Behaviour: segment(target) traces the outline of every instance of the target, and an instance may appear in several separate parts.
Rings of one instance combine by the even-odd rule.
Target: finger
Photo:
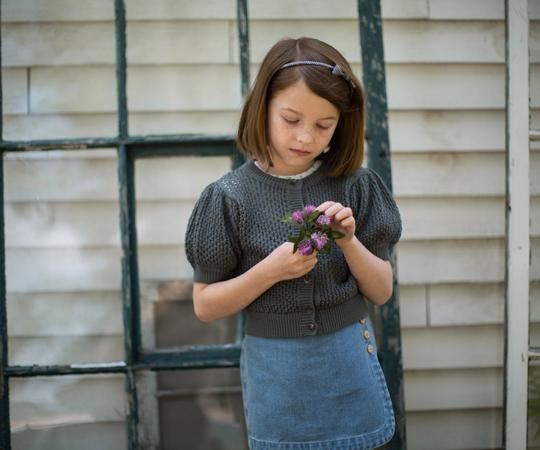
[[[355,221],[353,217],[349,217],[340,222],[341,226],[345,228],[351,227],[355,225]]]
[[[324,212],[333,205],[334,205],[334,202],[332,201],[326,201],[324,202],[316,208],[319,211]]]
[[[335,218],[336,220],[341,221],[347,218],[352,216],[352,212],[351,208],[345,207],[347,208],[343,208],[335,214]]]
[[[325,215],[330,216],[334,216],[344,207],[339,203],[335,203],[331,206],[325,211]]]

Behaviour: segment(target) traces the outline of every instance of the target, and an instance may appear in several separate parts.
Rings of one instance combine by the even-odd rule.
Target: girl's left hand
[[[340,203],[331,201],[326,201],[317,207],[317,210],[322,212],[327,216],[332,218],[333,220],[332,228],[345,234],[344,238],[336,239],[335,243],[341,247],[351,242],[355,235],[356,225],[355,219],[351,208],[345,207]]]

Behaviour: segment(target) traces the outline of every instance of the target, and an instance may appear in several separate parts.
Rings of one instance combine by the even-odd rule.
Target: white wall
[[[488,449],[501,447],[503,387],[505,129],[504,106],[504,9],[502,0],[449,1],[437,0],[382,1],[383,10],[394,189],[404,220],[404,236],[398,247],[408,444],[410,449]],[[119,360],[123,358],[116,164],[114,150],[80,153],[78,158],[58,153],[7,156],[5,183],[10,364],[59,363]],[[3,1],[2,27],[5,139],[20,140],[116,135],[116,95],[113,10],[111,2],[103,0],[73,4],[66,0],[48,1],[46,7],[30,0]],[[128,21],[128,99],[131,134],[186,133],[233,134],[241,102],[234,1],[130,1],[126,1]],[[190,271],[183,255],[183,238],[187,215],[202,187],[228,169],[227,158],[147,160],[137,162],[137,179],[140,270],[142,283],[189,278]],[[281,36],[313,35],[338,47],[362,74],[355,1],[254,1],[249,3],[252,74],[269,46]],[[11,419],[27,418],[29,426],[39,427],[41,416],[28,411],[26,402],[38,402],[50,424],[67,418],[56,411],[63,404],[75,423],[122,422],[122,411],[112,418],[106,411],[118,410],[114,395],[88,407],[89,416],[78,415],[70,397],[22,400],[22,389],[40,390],[39,381],[13,382]],[[531,320],[540,321],[540,153],[538,144],[531,152],[532,257],[531,278]],[[531,0],[531,105],[533,126],[540,127],[540,1]],[[111,376],[98,381],[121,397],[123,384]],[[122,433],[105,435],[121,449]],[[84,376],[74,381],[82,390],[91,389]]]

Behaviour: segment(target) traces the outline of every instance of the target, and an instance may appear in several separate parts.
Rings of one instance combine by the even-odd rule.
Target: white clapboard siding
[[[502,20],[504,16],[504,0],[462,0],[449,2],[445,0],[412,0],[405,2],[398,0],[383,0],[381,6],[384,19],[423,19]],[[113,5],[107,0],[97,0],[72,8],[69,0],[49,0],[46,7],[40,4],[36,5],[32,0],[7,1],[3,9],[3,21],[9,22],[92,21],[112,20],[114,16]],[[235,0],[208,0],[204,2],[193,2],[189,0],[163,0],[150,4],[144,0],[126,0],[127,19],[136,20],[191,19],[236,19]],[[357,15],[356,0],[342,0],[334,2],[329,6],[328,2],[321,0],[302,0],[291,3],[285,0],[269,2],[265,0],[254,0],[249,3],[250,18],[258,19],[262,18],[273,19],[303,19],[307,18],[348,19]],[[531,18],[538,19],[540,15],[537,7],[531,2]]]
[[[503,327],[499,325],[474,325],[476,326],[459,327],[455,326],[445,327],[430,327],[423,329],[402,329],[404,369],[408,370],[427,369],[464,369],[501,367],[503,362],[504,332]]]
[[[3,64],[8,67],[23,67],[115,64],[115,39],[114,22],[81,24],[77,23],[7,24],[3,29],[5,51]],[[207,20],[194,22],[185,21],[163,22],[127,22],[127,59],[129,64],[191,64],[195,63],[222,64],[231,61],[231,49],[228,36],[230,28],[228,22]],[[206,39],[209,34],[215,35],[214,39]],[[90,47],[87,42],[94,43]]]
[[[67,114],[52,114],[8,115],[4,116],[4,139],[9,140],[16,140],[23,136],[28,140],[92,137],[107,137],[117,135],[117,117],[115,113],[85,114]],[[235,135],[239,116],[239,111],[193,111],[189,112],[167,112],[129,113],[129,129],[131,135],[158,134],[180,134]]]
[[[86,248],[69,247],[65,248],[42,249],[32,248],[20,248],[10,249],[6,255],[6,284],[8,292],[29,293],[39,291],[49,292],[60,290],[117,290],[121,285],[121,262],[122,254],[120,248],[108,247],[96,247]]]
[[[3,101],[3,110],[4,114],[28,114],[28,70],[20,68],[14,69],[2,68],[2,79]]]
[[[398,270],[400,283],[405,284],[434,283],[468,283],[481,281],[486,282],[499,282],[503,280],[504,274],[504,243],[502,239],[474,239],[472,240],[441,240],[419,241],[402,241],[398,243]]]
[[[445,284],[436,284],[428,287],[429,309],[429,323],[431,327],[442,326],[459,326],[489,324],[502,324],[504,320],[504,283],[479,283],[477,284],[461,284],[457,285]]]
[[[427,286],[422,284],[414,285],[413,284],[407,285],[400,284],[398,293],[400,309],[400,319],[402,327],[411,328],[417,327],[422,328],[427,326],[428,322],[428,311]]]
[[[461,409],[490,408],[501,408],[503,404],[503,392],[500,388],[503,381],[503,368],[485,368],[483,369],[449,370],[433,370],[425,371],[421,370],[409,371],[405,373],[405,402],[408,412],[427,411],[437,411]]]
[[[25,115],[13,114],[5,115],[3,119],[3,136],[5,140],[18,140],[22,137],[26,140],[57,139],[79,138],[90,137],[111,137],[117,135],[117,130],[118,126],[116,113],[110,113],[108,114],[56,114],[39,115],[31,114]]]
[[[399,294],[401,324],[403,328],[463,326],[499,324],[504,323],[504,287],[502,282],[496,283],[485,283],[479,282],[463,284],[438,284],[400,285]],[[540,321],[540,282],[532,281],[530,285],[530,321],[535,324]]]
[[[124,422],[126,418],[124,380],[123,375],[88,375],[57,376],[34,378],[16,378],[11,380],[10,399],[13,403],[10,413],[13,431],[21,431],[27,426],[34,428],[59,425],[68,423],[72,424],[85,423],[96,421]]]
[[[27,201],[34,202],[42,200],[67,201],[109,201],[118,199],[117,162],[110,152],[104,153],[104,157],[90,157],[78,158],[67,155],[77,155],[76,151],[64,152],[46,152],[31,157],[26,154],[12,154],[5,160],[5,200],[9,202],[14,201]],[[230,168],[231,162],[229,157],[173,157],[169,158],[144,159],[136,161],[136,199],[196,199],[206,184],[218,178]],[[91,151],[92,155],[100,156],[99,151]],[[154,168],[159,168],[160,172],[155,172]],[[168,192],[164,198],[160,196]]]
[[[74,336],[117,336],[123,334],[122,311],[122,302],[120,290],[113,292],[102,291],[58,292],[40,292],[28,294],[14,294],[8,293],[7,304],[7,318],[9,326],[9,334],[10,338],[19,337]]]
[[[110,336],[66,336],[16,337],[8,339],[10,365],[39,365],[87,363],[115,362],[124,360],[124,344],[122,335]],[[11,327],[8,323],[8,335]]]
[[[438,152],[461,151],[465,152],[494,151],[502,151],[505,147],[505,118],[503,110],[452,110],[432,111],[393,110],[389,111],[389,127],[390,141],[392,152]]]
[[[386,64],[403,63],[481,63],[504,62],[504,23],[500,21],[496,22],[463,22],[459,23],[443,21],[383,21]],[[284,36],[315,36],[339,48],[349,62],[359,62],[361,57],[358,22],[354,20],[343,20],[335,21],[307,20],[283,21],[255,20],[250,23],[251,53],[251,61],[259,64],[271,45]],[[239,38],[235,28],[233,49],[239,47]],[[239,53],[234,51],[234,61],[239,62]]]
[[[442,65],[432,64],[395,64],[387,66],[387,83],[390,108],[398,110],[409,109],[437,110],[442,109],[500,109],[504,107],[504,66],[491,64]],[[222,110],[238,109],[241,105],[239,81],[239,69],[237,65],[179,65],[145,66],[137,65],[129,69],[128,102],[130,111],[143,112],[155,111]],[[113,66],[65,67],[31,68],[32,83],[30,87],[30,109],[32,113],[110,113],[116,110],[116,86]],[[533,91],[531,101],[532,107],[539,107],[540,100]],[[25,87],[21,86],[17,96],[24,96]],[[532,77],[536,79],[537,71],[532,67]],[[355,66],[355,72],[360,75],[360,66]]]
[[[500,449],[502,444],[502,409],[487,408],[489,409],[465,410],[459,410],[435,413],[431,412],[411,412],[407,414],[406,422],[407,426],[407,448],[418,450],[432,450],[436,449],[455,450],[490,449]]]

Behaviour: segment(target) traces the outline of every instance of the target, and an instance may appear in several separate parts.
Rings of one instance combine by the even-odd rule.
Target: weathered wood
[[[530,254],[531,246],[529,230],[530,218],[530,167],[529,144],[529,33],[528,0],[505,0],[506,27],[506,207],[505,310],[505,401],[503,437],[504,448],[520,450],[527,447],[528,348],[529,342],[529,288]]]

